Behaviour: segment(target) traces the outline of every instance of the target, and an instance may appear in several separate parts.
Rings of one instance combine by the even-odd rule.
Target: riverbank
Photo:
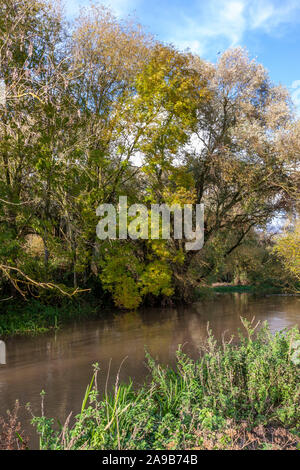
[[[53,330],[58,329],[72,321],[77,321],[89,319],[98,318],[103,315],[108,308],[123,312],[114,306],[109,298],[101,299],[90,294],[86,295],[72,299],[65,298],[58,304],[54,304],[45,303],[37,299],[22,300],[10,303],[3,302],[1,305],[0,316],[0,337],[3,338],[16,335],[20,336],[41,334]],[[271,286],[245,286],[226,284],[202,287],[195,290],[195,301],[213,298],[218,294],[247,293],[258,296],[280,294],[284,292],[283,289]]]
[[[71,426],[69,418],[59,431],[54,429],[54,420],[44,417],[35,417],[32,421],[40,435],[40,449],[89,449],[93,450],[116,449],[294,449],[300,448],[300,334],[297,328],[272,335],[266,325],[256,334],[254,326],[244,320],[245,333],[238,346],[227,343],[219,346],[211,334],[202,349],[202,354],[198,360],[193,360],[178,349],[176,368],[167,368],[157,364],[147,353],[146,357],[151,377],[147,384],[137,390],[130,384],[120,385],[117,376],[114,393],[106,393],[105,378],[99,378],[99,369],[95,364],[95,373],[82,402],[81,411],[75,418],[75,423]]]
[[[283,288],[276,286],[263,284],[261,285],[237,285],[221,283],[218,283],[211,286],[212,291],[218,293],[249,293],[260,296],[267,295],[281,294],[285,292]]]
[[[33,299],[27,301],[12,303],[2,307],[0,318],[0,337],[3,338],[16,335],[20,336],[41,334],[53,330],[61,328],[65,324],[71,321],[82,320],[99,317],[102,305],[99,300],[89,296],[89,301],[83,300],[72,300],[66,299],[59,305],[53,305],[45,304],[37,300]]]

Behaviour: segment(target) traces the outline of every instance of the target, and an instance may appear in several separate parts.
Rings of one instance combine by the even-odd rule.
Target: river
[[[121,363],[120,379],[126,382],[130,376],[136,386],[143,383],[147,375],[144,357],[145,346],[154,358],[165,364],[173,365],[175,361],[175,354],[179,344],[184,345],[184,351],[197,358],[199,345],[207,338],[207,323],[219,341],[224,333],[227,340],[241,328],[240,316],[251,320],[254,316],[256,321],[268,321],[272,332],[296,325],[300,326],[300,297],[286,296],[270,296],[258,298],[248,294],[222,294],[211,299],[188,306],[173,308],[149,308],[132,313],[110,312],[98,320],[75,322],[55,331],[34,337],[21,337],[11,338],[6,341],[7,357],[7,365],[0,365],[0,415],[4,415],[7,409],[12,409],[16,398],[23,405],[30,401],[34,413],[40,415],[41,390],[46,390],[45,405],[45,414],[50,417],[56,417],[63,421],[71,410],[79,412],[83,396],[92,374],[92,363],[99,362],[101,371],[100,386],[104,389],[109,363],[110,367],[109,384],[113,383]],[[29,414],[24,408],[20,414],[28,432],[31,428]],[[31,442],[35,448],[38,442],[30,430]]]

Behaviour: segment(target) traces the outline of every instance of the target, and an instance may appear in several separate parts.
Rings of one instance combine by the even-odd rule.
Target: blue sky
[[[181,49],[189,48],[204,58],[216,62],[219,53],[232,46],[246,46],[251,56],[257,58],[268,70],[273,81],[282,83],[289,88],[300,111],[300,0],[147,0],[105,0],[100,3],[110,6],[117,16],[124,17],[133,13],[145,27],[160,40],[172,43]],[[72,17],[77,15],[81,6],[89,5],[89,0],[62,0],[66,7],[67,16]]]

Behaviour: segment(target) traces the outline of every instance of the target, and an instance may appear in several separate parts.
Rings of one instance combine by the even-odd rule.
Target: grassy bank
[[[286,290],[282,287],[271,285],[266,284],[256,285],[243,285],[225,284],[210,285],[198,287],[195,289],[194,296],[194,301],[211,298],[218,294],[244,293],[247,293],[256,296],[260,296],[282,294],[286,293]],[[294,293],[291,290],[290,293]]]
[[[197,362],[179,350],[177,354],[177,367],[173,370],[159,365],[147,354],[147,359],[152,379],[140,389],[134,391],[132,384],[120,385],[117,378],[114,393],[105,393],[105,378],[99,379],[99,371],[97,366],[91,383],[83,400],[81,413],[75,417],[75,423],[71,426],[69,418],[58,431],[54,419],[35,417],[33,421],[39,435],[41,449],[227,449],[268,449],[299,448],[300,436],[300,335],[298,329],[282,332],[272,336],[266,324],[256,335],[253,326],[243,321],[246,331],[238,345],[228,344],[218,345],[211,335]]]
[[[213,292],[220,293],[249,293],[257,295],[263,295],[280,294],[284,293],[284,289],[282,287],[267,285],[261,284],[263,285],[220,285],[212,287]]]
[[[24,302],[10,304],[3,306],[0,315],[0,337],[5,337],[15,335],[38,334],[46,332],[52,329],[57,329],[70,321],[78,320],[82,320],[99,316],[101,311],[101,305],[98,300],[90,296],[88,302],[83,300],[65,300],[58,305],[51,305],[45,304],[37,300],[31,300]]]

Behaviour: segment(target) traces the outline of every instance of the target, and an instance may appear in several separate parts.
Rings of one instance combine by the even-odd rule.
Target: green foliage
[[[0,314],[0,337],[16,335],[31,335],[43,333],[55,329],[60,328],[62,324],[66,323],[73,320],[84,320],[97,315],[97,310],[93,300],[90,296],[88,304],[83,301],[78,300],[75,302],[64,298],[60,304],[52,305],[45,303],[45,298],[44,301],[32,299],[25,304],[21,303],[5,303]]]
[[[164,259],[151,259],[144,255],[142,247],[137,248],[123,243],[114,242],[112,247],[107,247],[101,263],[102,267],[101,275],[100,275],[104,288],[111,292],[114,301],[117,306],[128,309],[134,309],[138,307],[146,296],[152,295],[156,297],[163,296],[169,297],[173,294],[172,283],[172,276],[170,268]]]
[[[237,291],[238,287],[243,287],[243,291],[259,293],[260,292],[279,293],[293,285],[293,278],[291,273],[283,272],[282,267],[282,263],[279,258],[275,253],[273,236],[266,231],[258,231],[252,229],[244,238],[240,245],[236,249],[229,253],[227,251],[230,247],[234,236],[230,231],[218,237],[214,237],[211,241],[207,243],[202,253],[202,263],[205,262],[209,273],[206,277],[206,282],[231,284],[227,286],[217,286],[215,289],[221,292],[232,291]],[[201,265],[194,268],[196,273],[201,272]]]
[[[101,398],[102,391],[95,384],[92,390],[93,380],[97,384],[97,369],[85,397],[81,413],[76,416],[74,425],[70,425],[68,420],[60,432],[54,430],[54,420],[44,417],[35,417],[33,421],[41,440],[41,449],[188,449],[201,445],[203,435],[218,433],[220,437],[218,446],[225,449],[231,439],[227,431],[229,422],[238,426],[245,424],[249,432],[257,426],[280,426],[292,430],[299,429],[300,421],[300,373],[299,364],[294,355],[299,345],[300,337],[298,329],[280,332],[272,336],[266,323],[257,334],[251,323],[243,322],[247,335],[241,336],[239,345],[225,344],[218,346],[214,338],[210,335],[200,357],[197,361],[192,360],[179,349],[177,353],[177,366],[174,370],[155,363],[149,354],[146,354],[151,380],[139,390],[133,390],[132,385],[118,385],[118,379],[113,394],[106,394]]]
[[[299,163],[299,123],[292,116],[288,94],[269,80],[266,70],[260,64],[250,60],[245,50],[238,48],[225,51],[215,65],[204,62],[197,55],[181,51],[157,41],[135,22],[118,19],[106,8],[98,5],[82,10],[77,21],[70,27],[54,4],[47,0],[3,0],[0,15],[0,78],[6,87],[6,103],[0,105],[0,287],[2,299],[41,295],[56,302],[99,281],[118,306],[132,309],[149,300],[164,301],[172,298],[190,302],[194,288],[204,280],[212,283],[216,277],[232,276],[238,284],[269,282],[277,275],[258,248],[258,239],[232,256],[255,227],[263,228],[279,212],[295,206]],[[98,240],[96,234],[96,208],[103,203],[117,204],[120,195],[127,195],[129,203],[156,204],[205,204],[205,228],[204,247],[200,253],[185,253],[185,240],[158,241],[124,240],[121,251],[116,243]],[[28,250],[28,236],[39,238],[40,250]],[[297,257],[284,256],[293,260],[292,275],[297,268]],[[135,167],[137,154],[142,159],[140,168]]]
[[[300,282],[300,225],[299,223],[295,226],[293,231],[287,232],[277,238],[274,248],[274,251],[282,261],[286,272],[293,276],[298,283]]]

